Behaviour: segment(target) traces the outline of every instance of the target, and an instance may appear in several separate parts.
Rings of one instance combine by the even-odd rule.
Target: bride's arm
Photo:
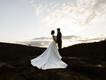
[[[56,36],[52,36],[54,41],[56,42],[57,41]]]

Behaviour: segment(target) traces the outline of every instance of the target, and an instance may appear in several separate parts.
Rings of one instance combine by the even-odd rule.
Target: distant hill
[[[34,47],[23,45],[18,44],[4,43],[0,43],[0,61],[5,62],[11,63],[15,63],[16,65],[17,61],[19,61],[17,62],[24,60],[22,61],[28,60],[34,57],[35,57],[44,51],[44,49],[39,47]]]
[[[71,35],[73,36],[63,36],[62,39],[63,43],[63,47],[67,47],[70,46],[81,43],[85,43],[96,42],[106,39],[105,38],[104,36],[98,37],[83,37],[77,36]],[[42,37],[38,38],[35,38],[31,40],[21,42],[17,42],[15,43],[21,44],[34,46],[41,47],[49,47],[47,46],[51,43],[52,39],[51,37]]]
[[[85,43],[79,44],[64,48],[62,52],[62,55],[65,56],[70,56],[73,57],[71,56],[76,57],[80,57],[90,59],[93,61],[105,60],[106,62],[106,40],[103,40],[103,41],[91,43]]]

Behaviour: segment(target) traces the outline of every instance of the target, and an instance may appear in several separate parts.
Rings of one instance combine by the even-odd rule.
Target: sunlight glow
[[[72,35],[77,36],[81,36],[81,37],[85,36],[89,37],[93,35],[96,35],[93,37],[100,37],[102,34],[105,38],[106,36],[106,0],[0,0],[0,38],[1,36],[0,41],[22,41],[31,39],[39,37],[46,37],[50,36],[51,38],[50,32],[53,28],[56,32],[56,28],[60,27],[62,32],[64,36],[70,36]]]
[[[102,0],[74,0],[66,1],[68,0],[56,1],[55,0],[53,1],[45,0],[45,2],[42,0],[32,0],[32,3],[31,3],[35,12],[41,19],[41,24],[43,25],[42,28],[45,27],[43,28],[47,27],[45,28],[50,31],[51,29],[55,29],[59,27],[63,30],[65,36],[66,35],[77,35],[86,29],[86,27],[88,27],[93,26],[91,27],[97,26],[99,26],[95,24],[99,22],[93,22],[93,23],[91,22],[95,19],[98,19],[98,17],[103,17],[99,15],[104,15],[105,11],[106,13],[105,7],[106,1]],[[84,34],[86,34],[85,32]],[[94,24],[96,25],[93,25]]]

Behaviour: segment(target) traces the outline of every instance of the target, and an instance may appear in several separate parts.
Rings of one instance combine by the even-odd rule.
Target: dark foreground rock
[[[18,66],[11,66],[7,64],[0,67],[0,80],[106,80],[105,75],[103,75],[101,74],[106,74],[106,73],[102,73],[102,71],[98,72],[100,70],[95,68],[89,67],[82,67],[80,66],[79,68],[79,66],[63,69],[58,69],[42,70],[38,69],[31,66],[27,66],[26,64],[26,67],[22,66],[18,67],[20,66],[16,67]]]

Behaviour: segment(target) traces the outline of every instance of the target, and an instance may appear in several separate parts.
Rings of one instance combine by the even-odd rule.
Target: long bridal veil
[[[67,66],[67,64],[62,61],[61,58],[62,58],[59,53],[58,50],[56,43],[53,41],[45,51],[39,56],[38,57],[31,60],[31,64],[34,66],[39,67],[37,68],[45,70],[48,69],[61,68],[66,68]]]

